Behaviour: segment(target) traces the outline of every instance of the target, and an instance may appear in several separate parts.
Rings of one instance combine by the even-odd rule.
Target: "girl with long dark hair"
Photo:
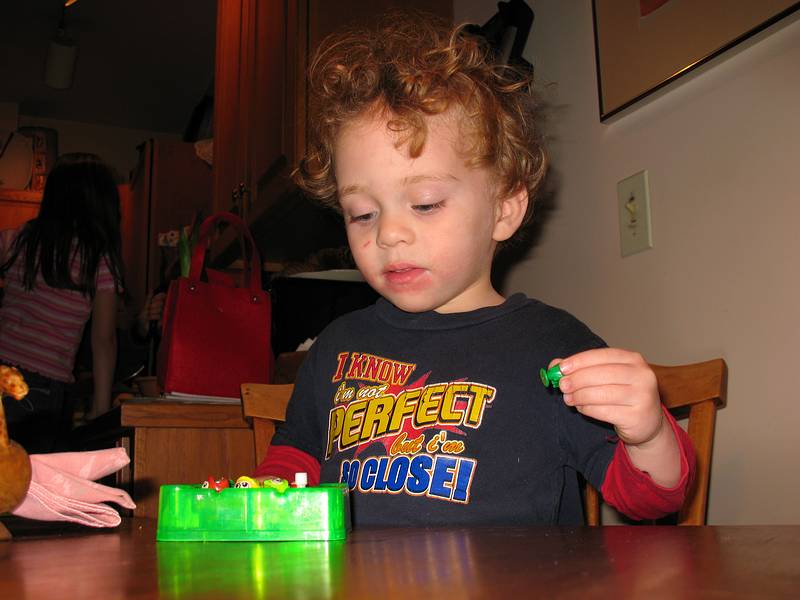
[[[123,290],[120,224],[120,200],[113,172],[96,156],[91,154],[68,154],[59,159],[48,176],[38,216],[17,229],[0,231],[0,275],[5,279],[3,304],[0,310],[0,362],[19,367],[32,390],[23,402],[4,402],[11,436],[32,452],[51,451],[72,415],[64,415],[64,386],[71,381],[76,353],[85,326],[91,315],[91,340],[93,360],[94,400],[91,417],[104,412],[111,406],[111,390],[117,347],[115,324],[118,298]]]

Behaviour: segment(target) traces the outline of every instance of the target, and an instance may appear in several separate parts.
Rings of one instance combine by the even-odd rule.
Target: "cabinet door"
[[[248,66],[252,81],[248,105],[248,156],[247,160],[250,197],[246,207],[259,207],[259,212],[269,205],[273,199],[273,184],[276,178],[286,174],[295,160],[294,127],[295,122],[294,61],[297,54],[298,0],[262,0],[257,2],[252,26],[252,64]]]
[[[140,306],[147,293],[163,287],[175,276],[177,251],[163,253],[158,244],[158,234],[191,225],[197,213],[207,217],[211,209],[212,174],[207,164],[197,157],[193,145],[170,138],[149,139],[139,147],[140,157],[129,191],[121,194],[123,214],[123,247],[127,273],[127,284],[136,306]]]
[[[31,219],[35,218],[38,214],[42,193],[38,192],[18,190],[0,189],[0,230],[16,228]]]
[[[240,65],[247,52],[246,41],[242,35],[243,19],[252,0],[218,0],[217,30],[215,67],[213,177],[213,202],[215,211],[231,209],[231,194],[239,183],[245,181],[244,159],[246,154],[246,146],[241,138],[241,132],[245,131],[246,121],[240,110],[243,89],[247,90],[247,84],[240,76]]]
[[[215,93],[214,136],[215,206],[218,210],[229,210],[233,199],[246,219],[249,207],[262,204],[264,200],[258,198],[259,192],[274,175],[294,159],[294,142],[292,134],[294,120],[293,95],[289,90],[291,83],[287,62],[291,55],[289,45],[295,43],[294,36],[289,34],[296,26],[287,27],[287,19],[296,18],[298,1],[294,0],[220,0],[218,6],[217,59]]]

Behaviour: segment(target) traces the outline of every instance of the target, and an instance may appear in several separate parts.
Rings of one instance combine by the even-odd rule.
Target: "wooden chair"
[[[677,525],[704,525],[706,520],[710,467],[717,409],[726,406],[727,366],[723,359],[714,359],[706,362],[676,366],[650,365],[656,374],[661,400],[671,413],[678,418],[688,415],[688,434],[695,448],[697,456],[697,469],[695,481],[678,516]],[[587,484],[584,499],[587,525],[600,525],[600,495],[592,486]]]
[[[273,384],[262,384],[246,383],[241,385],[241,392],[244,416],[252,420],[255,446],[255,457],[257,466],[263,459],[275,432],[276,424],[284,421],[286,407],[293,390],[296,375],[307,354],[306,351],[281,353],[276,357]]]
[[[285,420],[286,408],[295,384],[265,384],[243,383],[241,387],[242,404],[245,417],[252,419],[256,464],[257,466],[263,459],[275,432],[276,424]]]

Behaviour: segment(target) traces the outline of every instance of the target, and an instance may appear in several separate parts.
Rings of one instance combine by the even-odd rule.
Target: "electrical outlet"
[[[644,170],[618,182],[617,186],[621,253],[623,257],[631,255],[653,247],[651,228],[649,188],[647,171]]]

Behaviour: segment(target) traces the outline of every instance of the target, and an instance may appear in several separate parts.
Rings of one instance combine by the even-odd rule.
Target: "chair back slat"
[[[661,400],[670,410],[689,406],[709,400],[713,400],[718,408],[722,408],[725,404],[726,399],[727,367],[724,359],[715,359],[704,362],[677,366],[650,365],[657,377]]]
[[[264,457],[274,434],[276,425],[285,420],[286,408],[294,388],[294,384],[267,384],[245,383],[241,385],[242,406],[245,417],[251,418],[253,422],[254,448],[256,464],[260,463]]]

